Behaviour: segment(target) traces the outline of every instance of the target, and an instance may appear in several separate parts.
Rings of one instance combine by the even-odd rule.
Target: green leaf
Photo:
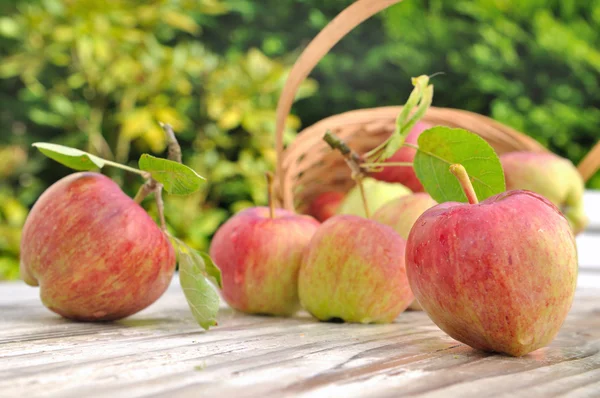
[[[194,317],[200,326],[206,330],[217,324],[217,319],[220,303],[219,296],[211,284],[208,279],[211,279],[217,286],[221,287],[221,273],[206,253],[200,253],[191,248],[177,238],[171,237],[178,254],[179,271],[180,283],[189,306]]]
[[[77,149],[56,144],[46,143],[35,143],[31,145],[35,147],[48,157],[74,170],[85,171],[101,168],[106,164],[105,160],[96,156]]]
[[[185,195],[193,193],[199,190],[201,183],[205,179],[189,167],[174,161],[155,157],[144,153],[139,160],[139,165],[140,169],[150,173],[153,179],[161,183],[167,192],[178,195]]]
[[[206,267],[206,272],[208,276],[212,278],[215,284],[220,288],[222,288],[222,280],[221,273],[220,269],[216,266],[211,258],[208,253],[202,252],[194,252],[202,258]]]
[[[503,170],[499,159],[493,148],[483,139],[477,135],[466,130],[439,126],[424,131],[419,137],[418,142],[419,148],[414,159],[414,168],[416,175],[432,198],[439,203],[450,201],[467,202],[467,199],[457,179],[449,170],[449,165],[458,163],[464,166],[469,176],[479,200],[481,201],[491,196],[505,191],[505,183]]]

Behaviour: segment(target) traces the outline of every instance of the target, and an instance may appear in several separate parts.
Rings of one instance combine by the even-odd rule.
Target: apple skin
[[[312,216],[320,222],[324,222],[329,218],[335,215],[345,195],[344,193],[337,191],[327,191],[318,195],[311,203],[308,210],[308,214]]]
[[[384,167],[381,171],[370,173],[373,178],[382,181],[399,183],[404,185],[414,192],[423,192],[424,188],[416,175],[413,167],[406,166],[404,167]],[[399,150],[384,162],[413,162],[416,154],[416,149],[405,146],[402,146]],[[433,126],[424,122],[417,122],[404,141],[411,144],[417,145],[418,138],[422,132]]]
[[[433,200],[429,194],[421,192],[400,197],[387,203],[376,211],[372,217],[373,220],[385,225],[392,227],[402,238],[407,239],[410,231],[415,222],[424,211],[438,204]]]
[[[175,269],[176,259],[174,250],[169,240],[144,209],[123,193],[117,184],[109,178],[99,173],[83,172],[70,175],[56,182],[43,193],[33,207],[25,223],[22,235],[20,266],[21,276],[27,284],[40,287],[41,300],[46,307],[66,318],[85,321],[105,321],[121,319],[142,310],[157,300],[168,287]]]
[[[368,207],[372,214],[385,204],[392,200],[402,196],[409,195],[413,192],[402,184],[379,181],[369,177],[365,177],[362,182],[366,194]],[[345,196],[336,212],[341,215],[354,215],[362,217],[366,217],[362,198],[359,187],[356,185]]]
[[[540,153],[522,151],[503,154],[500,158],[505,175],[507,190],[523,189],[535,192],[545,197],[562,210],[576,235],[584,230],[588,223],[588,219],[585,214],[583,200],[585,185],[583,179],[574,165],[569,160],[551,153]]]
[[[521,356],[549,344],[558,332],[571,306],[575,290],[578,267],[574,236],[565,218],[553,204],[543,197],[530,191],[518,190],[501,193],[475,205],[447,202],[427,210],[416,222],[409,235],[406,252],[406,266],[411,288],[424,310],[439,327],[455,339],[477,349]]]
[[[296,312],[300,307],[298,298],[297,287],[298,272],[304,251],[310,240],[320,224],[310,216],[301,215],[282,209],[275,209],[275,217],[271,220],[268,207],[253,207],[236,214],[220,227],[211,242],[210,255],[222,273],[223,297],[232,308],[246,313],[288,316]]]
[[[404,263],[405,241],[391,228],[368,219],[350,215],[342,215],[330,218],[318,228],[307,249],[300,270],[298,282],[298,291],[302,305],[307,311],[320,320],[342,319],[347,322],[366,323],[390,323],[413,301],[414,297],[409,287]]]
[[[410,231],[413,225],[423,212],[438,204],[432,199],[430,195],[424,192],[420,192],[398,198],[389,202],[380,208],[372,217],[373,220],[382,224],[392,227],[403,239],[407,239]],[[416,299],[409,306],[409,310],[423,310]]]

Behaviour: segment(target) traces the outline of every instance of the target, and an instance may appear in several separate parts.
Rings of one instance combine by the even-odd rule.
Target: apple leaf
[[[33,143],[32,146],[37,148],[41,152],[48,157],[72,169],[80,171],[88,171],[104,167],[106,163],[105,160],[89,153],[73,148],[61,145],[49,143],[39,143]]]
[[[166,159],[159,158],[143,153],[139,160],[139,169],[150,173],[153,179],[161,183],[166,191],[172,194],[181,195],[187,195],[195,192],[199,189],[202,182],[205,178],[197,174],[194,170],[187,166],[177,162]]]
[[[183,242],[177,238],[171,237],[178,254],[179,273],[180,283],[185,296],[193,316],[200,326],[206,330],[217,324],[217,316],[220,304],[220,299],[218,294],[209,281],[210,280],[221,288],[221,275],[220,271],[206,253],[198,252],[188,246]]]
[[[449,170],[449,166],[453,164],[462,164],[466,170],[479,200],[481,201],[491,196],[505,191],[505,183],[503,170],[499,159],[493,148],[482,138],[475,134],[463,129],[436,126],[423,132],[418,138],[418,150],[414,159],[414,168],[416,175],[432,198],[439,203],[450,201],[467,202],[467,199],[457,179]]]
[[[377,147],[366,154],[367,162],[382,162],[394,155],[399,148],[404,144],[406,137],[415,125],[425,114],[432,102],[433,94],[433,85],[429,84],[429,76],[423,75],[412,79],[412,83],[415,87],[411,93],[406,103],[397,118],[395,128],[390,137]]]

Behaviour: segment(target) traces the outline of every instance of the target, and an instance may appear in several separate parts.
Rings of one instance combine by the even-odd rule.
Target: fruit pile
[[[195,319],[204,329],[215,324],[220,300],[209,282],[221,289],[221,295],[230,306],[244,313],[289,316],[303,308],[319,320],[365,323],[391,323],[406,309],[421,309],[448,335],[477,349],[521,356],[548,344],[558,332],[570,308],[574,295],[578,266],[574,236],[586,227],[582,204],[584,182],[570,162],[549,153],[509,153],[499,158],[485,140],[465,130],[428,125],[419,121],[431,103],[433,89],[425,75],[413,80],[415,88],[398,119],[396,131],[384,143],[367,154],[357,155],[345,143],[327,131],[323,139],[347,161],[357,185],[348,192],[325,192],[315,198],[304,215],[274,207],[271,191],[269,207],[255,207],[240,211],[219,228],[211,243],[210,256],[196,252],[168,233],[162,218],[162,189],[178,194],[193,193],[202,178],[180,163],[180,152],[170,149],[170,160],[141,156],[140,170],[123,167],[74,149],[39,143],[38,148],[57,161],[82,171],[111,164],[140,174],[147,180],[133,200],[124,195],[113,181],[97,173],[77,173],[56,183],[41,196],[28,217],[22,240],[21,273],[27,284],[40,285],[43,304],[60,315],[79,320],[113,320],[128,316],[148,306],[164,292],[172,276],[177,255],[181,284]],[[162,223],[158,227],[138,204],[150,193],[154,193]],[[268,175],[270,191],[273,176]]]

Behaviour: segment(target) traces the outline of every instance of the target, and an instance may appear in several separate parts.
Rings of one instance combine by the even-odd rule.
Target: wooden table
[[[441,331],[421,312],[405,312],[391,325],[359,325],[319,323],[302,313],[291,319],[251,316],[236,313],[224,306],[220,315],[220,325],[208,332],[201,331],[192,319],[185,300],[177,283],[153,306],[123,321],[103,324],[75,323],[60,318],[44,308],[37,296],[38,290],[17,282],[0,284],[0,397],[135,397],[146,396],[169,397],[268,397],[303,396],[334,397],[395,397],[404,395],[426,397],[548,397],[553,396],[600,397],[600,293],[599,274],[580,278],[590,286],[580,286],[571,312],[559,335],[551,345],[522,358],[515,358],[478,352],[450,338]]]

